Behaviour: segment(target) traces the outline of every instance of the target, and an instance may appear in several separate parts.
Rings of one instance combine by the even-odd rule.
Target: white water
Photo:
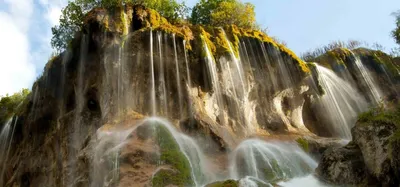
[[[309,174],[317,167],[317,163],[300,148],[295,143],[276,142],[278,141],[268,142],[256,139],[250,139],[242,142],[235,150],[232,154],[229,168],[230,178],[237,179],[242,179],[247,177],[251,177],[258,180],[263,181],[266,183],[274,182],[282,180],[305,176]]]
[[[150,34],[150,61],[151,81],[151,115],[154,116],[156,115],[156,110],[157,112],[156,105],[155,80],[154,67],[153,50],[153,33],[151,29]]]
[[[244,72],[242,63],[241,62],[235,55],[232,47],[230,42],[227,37],[225,32],[221,27],[221,29],[223,33],[225,42],[227,42],[229,47],[229,51],[231,59],[233,62],[235,66],[235,70],[234,74],[238,75],[240,83],[239,85],[237,84],[234,86],[241,88],[241,93],[239,93],[243,96],[246,92],[246,87],[243,76]],[[237,82],[236,80],[235,82]],[[236,92],[238,92],[237,90]]]
[[[168,104],[167,98],[167,94],[165,78],[164,69],[164,64],[162,54],[163,56],[162,49],[162,34],[163,33],[159,32],[157,34],[158,41],[159,57],[159,86],[160,98],[162,106],[160,109],[162,108],[163,111],[159,113],[161,113],[165,116],[169,115],[168,114],[168,107],[167,102]]]
[[[353,54],[353,55],[355,59],[355,63],[361,74],[363,79],[368,87],[370,91],[371,97],[372,95],[373,104],[378,104],[383,98],[381,92],[379,88],[374,81],[371,75],[367,69],[363,64],[360,58],[357,56]]]
[[[176,141],[181,151],[188,160],[190,165],[193,180],[196,186],[202,186],[214,180],[215,174],[209,170],[210,165],[199,146],[197,144],[192,138],[179,132],[165,119],[155,117],[151,117],[144,120],[136,127],[125,130],[98,130],[96,139],[95,139],[93,163],[93,174],[92,178],[94,179],[91,186],[101,186],[105,185],[111,181],[117,181],[119,172],[119,151],[128,142],[127,138],[141,126],[149,126],[154,132],[149,134],[155,135],[156,127],[159,126],[165,127]],[[112,170],[108,169],[106,161],[110,162],[110,158],[116,158],[111,161],[113,166]],[[109,178],[112,171],[112,178]],[[152,137],[155,138],[163,138],[161,137]],[[161,163],[160,167],[163,167]],[[158,169],[154,172],[156,173]]]
[[[181,83],[180,76],[179,65],[177,51],[176,45],[175,34],[172,35],[173,37],[174,55],[175,61],[176,76],[178,97],[179,101],[178,100],[179,106],[179,110],[180,118],[181,120],[183,112],[182,107],[183,109],[182,102],[182,98]]]
[[[92,161],[92,167],[91,178],[92,178],[90,186],[94,187],[101,186],[108,186],[108,183],[118,181],[119,175],[119,152],[120,148],[124,146],[126,138],[129,136],[134,129],[122,130],[117,130],[111,131],[99,129],[96,134],[95,144],[93,149],[94,151],[94,155]],[[112,162],[112,166],[110,170],[106,161]]]
[[[288,181],[278,182],[278,185],[284,187],[298,187],[302,186],[309,187],[326,187],[331,186],[318,180],[315,176],[311,175],[307,175],[309,176],[303,177],[294,178]]]
[[[14,122],[13,124],[13,119],[8,120],[1,131],[0,136],[0,180],[0,184],[2,184],[6,181],[2,181],[5,179],[3,179],[6,167],[6,163],[7,163],[10,151],[16,125],[17,121],[18,121],[18,117],[15,117]]]
[[[186,40],[183,40],[183,44],[185,59],[186,70],[187,76],[187,80],[189,88],[191,88],[192,82],[191,84],[190,71],[189,64],[187,54],[186,44]]]
[[[226,121],[224,115],[222,111],[224,108],[224,106],[221,93],[220,84],[220,83],[217,72],[216,64],[207,44],[203,41],[203,44],[204,50],[206,54],[206,58],[205,58],[208,74],[211,79],[212,89],[214,93],[213,94],[214,97],[216,101],[216,103],[218,107],[218,111],[216,112],[221,122],[221,124],[225,125]]]
[[[174,138],[178,144],[182,153],[185,155],[189,162],[192,172],[192,177],[196,186],[201,186],[206,184],[213,179],[213,175],[212,171],[208,171],[208,162],[205,157],[201,150],[194,140],[190,137],[175,130],[175,128],[166,120],[161,118],[153,117],[147,119],[143,121],[142,125],[162,126],[168,129],[168,130]]]
[[[328,121],[330,130],[336,135],[342,138],[351,139],[351,129],[354,125],[357,119],[358,114],[363,111],[367,108],[367,104],[359,93],[348,83],[344,80],[339,77],[332,71],[315,63],[318,74],[318,78],[321,85],[326,94],[319,98],[319,108],[320,106],[319,116],[323,117]]]

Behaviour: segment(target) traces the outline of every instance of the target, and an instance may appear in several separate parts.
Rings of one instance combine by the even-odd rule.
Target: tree
[[[83,23],[83,5],[77,4],[73,2],[69,2],[69,4],[62,10],[62,14],[60,18],[60,23],[59,25],[52,28],[52,32],[53,36],[51,40],[51,44],[53,48],[60,52],[61,50],[66,49],[68,43],[72,40],[74,33],[80,30]]]
[[[20,105],[30,92],[28,89],[23,89],[19,92],[15,93],[12,95],[11,96],[7,95],[3,97],[0,97],[0,123],[3,124],[10,118],[12,117],[12,116],[17,110]]]
[[[233,24],[239,27],[244,28],[254,28],[255,26],[255,20],[254,5],[253,5],[249,3],[242,3],[238,1],[225,1],[220,3],[218,7],[211,13],[211,25],[218,26],[231,25]]]
[[[174,20],[186,18],[189,10],[184,3],[179,3],[175,0],[77,0],[75,1],[70,1],[66,7],[62,10],[62,14],[60,18],[60,24],[52,28],[52,32],[53,36],[51,40],[51,45],[59,52],[66,49],[69,43],[72,39],[75,33],[79,31],[82,28],[84,15],[89,11],[95,7],[102,7],[108,9],[112,9],[115,7],[121,6],[128,3],[133,4],[141,4],[149,8],[155,9],[157,11],[163,16],[170,20]]]
[[[216,26],[222,26],[227,25],[234,24],[240,27],[247,28],[255,28],[255,17],[254,6],[249,3],[243,3],[239,0],[200,0],[200,2],[196,4],[192,11],[191,20],[192,24],[200,24]]]
[[[397,42],[400,46],[400,10],[392,14],[396,17],[396,28],[392,31],[392,35],[396,41],[396,44]]]

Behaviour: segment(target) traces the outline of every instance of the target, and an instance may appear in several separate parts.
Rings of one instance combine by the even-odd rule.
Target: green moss
[[[232,180],[226,180],[228,181],[223,181],[217,182],[210,184],[206,185],[206,187],[239,187],[239,185],[238,181]]]
[[[236,36],[234,36],[235,48],[239,49],[238,48],[239,42],[239,38],[242,37],[254,38],[271,45],[278,49],[280,52],[286,54],[294,60],[302,72],[306,73],[310,73],[310,70],[305,62],[298,57],[294,52],[290,50],[285,46],[281,44],[275,42],[275,40],[268,36],[264,33],[262,31],[256,30],[245,29],[239,28],[233,25],[231,27],[230,25],[231,33]]]
[[[348,49],[344,48],[339,48],[327,52],[328,55],[335,59],[338,64],[341,65],[345,65],[346,60],[351,56],[352,56],[352,52]]]
[[[306,152],[308,153],[309,151],[309,146],[308,141],[304,138],[298,138],[296,141],[299,146]]]
[[[174,138],[167,128],[163,126],[157,125],[156,128],[156,132],[157,142],[160,148],[160,161],[165,164],[170,165],[177,171],[173,172],[165,170],[161,170],[155,174],[152,180],[153,186],[165,186],[169,185],[184,186],[193,186],[193,180],[191,174],[191,170],[190,165],[188,160],[185,156],[180,150],[179,146]]]
[[[315,81],[316,91],[317,89],[318,95],[324,95],[325,93],[325,91],[322,86],[320,82],[320,79],[318,77],[318,73],[316,69],[316,64],[312,62],[311,62],[307,63],[307,64],[312,73],[313,80]]]
[[[158,30],[162,31],[166,33],[174,34],[177,36],[182,38],[187,41],[194,40],[193,35],[191,30],[187,24],[184,24],[176,26],[169,23],[167,19],[163,17],[156,11],[152,9],[146,9],[143,11],[147,12],[147,27],[151,27],[154,30]],[[190,42],[186,42],[186,46],[185,47],[189,50],[193,49],[192,48],[190,44]]]
[[[394,144],[399,144],[400,140],[400,105],[396,106],[396,108],[392,109],[385,108],[385,107],[382,103],[376,107],[370,109],[370,110],[359,115],[358,121],[364,123],[364,125],[371,125],[384,123],[389,124],[394,124],[397,128],[397,130],[390,136],[389,141],[389,154],[391,159]]]

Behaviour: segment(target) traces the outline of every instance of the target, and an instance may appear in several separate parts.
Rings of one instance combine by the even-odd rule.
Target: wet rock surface
[[[352,129],[353,141],[344,147],[329,149],[324,152],[320,163],[316,171],[319,177],[335,184],[361,184],[391,186],[399,186],[399,170],[398,166],[399,154],[397,150],[392,150],[398,148],[399,141],[397,137],[397,133],[398,127],[395,120],[389,121],[369,120],[371,121],[359,121],[356,126]]]

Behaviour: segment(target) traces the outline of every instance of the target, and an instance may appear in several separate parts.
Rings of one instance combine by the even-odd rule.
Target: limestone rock
[[[337,184],[359,184],[365,179],[366,175],[364,161],[361,156],[361,151],[357,145],[352,144],[348,144],[347,146],[339,148],[332,148],[325,151],[322,157],[321,162],[316,170],[316,175],[332,183]]]

